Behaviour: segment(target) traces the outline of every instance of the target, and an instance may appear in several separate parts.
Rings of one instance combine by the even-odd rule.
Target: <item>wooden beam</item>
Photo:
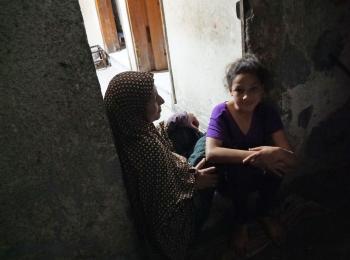
[[[114,52],[120,49],[120,44],[118,38],[117,30],[115,22],[111,0],[95,0],[97,12],[98,13],[101,30],[106,50],[109,53]]]
[[[153,52],[154,57],[155,69],[158,70],[164,70],[168,69],[167,62],[167,56],[165,44],[165,39],[163,30],[161,12],[160,5],[158,0],[146,0],[145,3],[146,3],[147,13],[150,31],[151,40],[151,44]]]
[[[154,68],[154,62],[152,46],[151,47],[150,31],[147,16],[146,5],[144,0],[127,0],[127,4],[130,22],[133,39],[134,43],[135,51],[138,63],[138,69],[141,71],[152,71]]]

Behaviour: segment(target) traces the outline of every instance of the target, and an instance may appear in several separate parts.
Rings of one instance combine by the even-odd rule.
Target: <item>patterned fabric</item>
[[[133,213],[141,238],[151,245],[153,251],[160,259],[185,259],[187,249],[194,236],[194,214],[193,206],[194,172],[184,158],[172,152],[169,141],[157,130],[153,124],[146,121],[145,116],[145,107],[153,92],[154,85],[153,74],[144,72],[125,72],[115,76],[109,84],[105,97],[105,103],[115,142],[122,167],[123,175]]]

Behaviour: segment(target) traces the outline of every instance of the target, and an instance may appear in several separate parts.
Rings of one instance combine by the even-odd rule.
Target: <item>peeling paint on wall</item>
[[[300,159],[299,168],[285,182],[286,192],[300,195],[308,199],[316,201],[337,214],[347,220],[346,210],[350,205],[349,177],[350,157],[348,150],[350,146],[350,78],[349,74],[350,62],[350,39],[349,35],[350,21],[350,1],[332,1],[310,0],[306,1],[290,0],[281,1],[256,1],[252,11],[252,15],[247,19],[246,38],[248,50],[262,59],[272,73],[272,99],[279,105],[289,138],[296,149]],[[343,246],[330,246],[331,252],[347,252],[347,244]],[[343,237],[345,231],[341,227],[333,231],[333,236]],[[324,248],[320,244],[315,251],[324,252]],[[334,253],[325,259],[334,259]]]
[[[303,144],[314,127],[324,120],[335,110],[344,105],[350,94],[349,82],[350,78],[346,71],[350,64],[349,53],[350,48],[348,28],[350,23],[349,13],[350,3],[314,0],[310,1],[292,1],[271,1],[267,4],[263,1],[257,1],[252,7],[252,16],[247,19],[246,38],[248,50],[254,53],[265,62],[273,75],[272,86],[272,97],[280,106],[283,118],[292,141],[298,149],[302,149]],[[301,111],[312,106],[312,114],[308,116],[309,110]]]

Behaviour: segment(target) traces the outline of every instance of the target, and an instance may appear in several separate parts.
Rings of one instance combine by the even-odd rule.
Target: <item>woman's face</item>
[[[263,86],[260,81],[258,77],[254,74],[248,73],[241,73],[236,76],[233,80],[230,93],[233,98],[234,104],[236,109],[243,112],[253,112],[256,107],[261,101],[263,97],[264,91]]]
[[[163,98],[159,95],[157,91],[155,86],[154,86],[152,95],[146,106],[146,120],[151,123],[152,122],[159,119],[160,117],[161,110],[161,106],[164,102]]]

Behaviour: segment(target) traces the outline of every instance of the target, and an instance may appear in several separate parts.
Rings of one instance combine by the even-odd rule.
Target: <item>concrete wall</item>
[[[350,205],[348,188],[350,183],[348,172],[350,168],[350,154],[348,150],[350,143],[350,73],[350,41],[349,37],[350,15],[350,2],[338,0],[312,0],[306,1],[284,0],[282,1],[249,1],[252,9],[247,13],[246,42],[247,50],[254,53],[266,62],[272,72],[273,97],[279,105],[288,131],[292,141],[304,158],[299,174],[303,175],[314,174],[309,178],[301,178],[297,189],[307,195],[327,203],[331,207],[345,208],[344,203]]]
[[[181,0],[174,1],[170,0],[163,0],[165,25],[166,24],[170,58],[174,81],[175,93],[178,102],[176,108],[194,112],[198,117],[201,123],[202,129],[206,128],[211,111],[214,105],[228,99],[229,95],[227,90],[224,87],[224,74],[226,65],[241,56],[241,45],[240,20],[236,19],[235,1],[225,0],[214,1],[208,0],[195,0],[191,1]]]
[[[291,1],[274,1],[269,4],[264,1],[251,1],[252,10],[248,13],[247,24],[247,43],[248,51],[255,53],[267,63],[273,73],[274,97],[279,103],[284,115],[286,123],[294,144],[298,147],[302,145],[314,128],[347,102],[350,96],[349,77],[336,63],[332,55],[349,68],[350,64],[349,56],[350,48],[348,32],[349,18],[346,14],[349,12],[349,4],[344,1],[322,1],[318,0],[306,1]]]
[[[88,45],[78,1],[13,1],[7,0],[1,2],[0,17],[1,30],[0,67],[0,147],[0,259],[7,259],[62,259],[80,258],[85,259],[135,259],[134,231],[128,216],[128,205],[122,183],[120,169],[106,117],[101,94]]]
[[[79,4],[81,9],[81,11],[83,18],[89,45],[91,46],[96,45],[100,45],[104,50],[105,48],[103,38],[101,31],[100,26],[98,15],[96,7],[95,0],[79,0]]]

